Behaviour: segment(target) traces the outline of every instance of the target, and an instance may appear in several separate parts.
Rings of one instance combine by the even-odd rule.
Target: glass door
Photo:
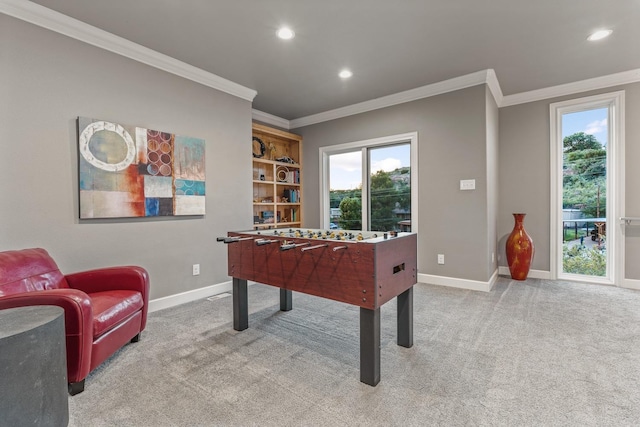
[[[330,220],[329,229],[335,229],[362,230],[362,218],[363,214],[362,207],[362,157],[361,150],[329,155],[329,216]]]
[[[608,258],[607,253],[607,198],[608,192],[607,168],[608,124],[609,108],[604,107],[562,114],[563,157],[562,162],[562,215],[563,221],[561,274],[593,276],[602,278],[607,277]]]
[[[624,214],[624,108],[624,92],[620,91],[550,104],[551,154],[551,278],[608,284],[615,284],[617,277],[623,277],[624,265],[624,248],[622,231],[615,220]]]
[[[321,193],[320,198],[320,228],[367,230],[372,231],[418,231],[417,215],[418,169],[418,132],[412,132],[367,140],[327,146],[319,148]]]
[[[374,231],[411,231],[411,182],[410,147],[408,143],[368,149],[369,185],[368,209],[369,217],[369,230]]]

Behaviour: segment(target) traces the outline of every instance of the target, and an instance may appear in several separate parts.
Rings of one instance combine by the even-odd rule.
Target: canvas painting
[[[203,139],[182,136],[160,131],[80,117],[78,121],[80,211],[80,219],[197,215],[205,215],[205,143]]]

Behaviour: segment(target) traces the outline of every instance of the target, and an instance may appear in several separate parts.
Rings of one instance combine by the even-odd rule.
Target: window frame
[[[330,203],[330,170],[329,159],[331,155],[360,151],[362,158],[362,230],[368,230],[370,218],[369,207],[369,174],[370,169],[368,152],[369,148],[378,148],[406,143],[410,143],[411,193],[411,232],[417,233],[418,229],[418,132],[406,133],[327,146],[319,147],[319,163],[320,178],[319,182],[320,206],[320,228],[328,229],[330,222],[330,213],[329,209]]]

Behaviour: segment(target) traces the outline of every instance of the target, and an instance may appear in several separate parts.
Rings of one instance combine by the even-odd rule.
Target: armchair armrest
[[[85,292],[73,289],[51,289],[34,292],[26,292],[4,296],[0,298],[0,309],[42,305],[49,305],[58,306],[64,309],[65,315],[65,330],[67,335],[76,335],[87,334],[92,340],[93,328],[92,324],[93,320],[91,300]]]
[[[123,266],[121,267],[114,267],[97,269],[65,275],[68,284],[71,288],[80,290],[87,293],[115,290],[132,290],[141,292],[146,305],[148,300],[149,284],[148,272],[143,268],[135,266]]]
[[[121,266],[115,267],[102,268],[69,274],[64,277],[71,288],[80,290],[89,294],[96,292],[101,292],[115,290],[129,290],[141,292],[144,304],[142,312],[141,331],[146,327],[149,295],[149,278],[148,273],[144,268],[137,266]]]

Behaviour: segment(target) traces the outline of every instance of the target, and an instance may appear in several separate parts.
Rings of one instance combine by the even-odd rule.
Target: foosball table
[[[413,345],[413,286],[417,281],[417,237],[415,233],[375,232],[343,230],[294,229],[271,229],[231,232],[225,237],[217,238],[228,246],[228,273],[233,279],[233,321],[235,330],[240,331],[248,329],[248,303],[247,280],[280,287],[280,311],[292,310],[292,290],[353,305],[360,306],[360,381],[375,387],[380,380],[380,307],[397,296],[397,345],[409,348]]]

